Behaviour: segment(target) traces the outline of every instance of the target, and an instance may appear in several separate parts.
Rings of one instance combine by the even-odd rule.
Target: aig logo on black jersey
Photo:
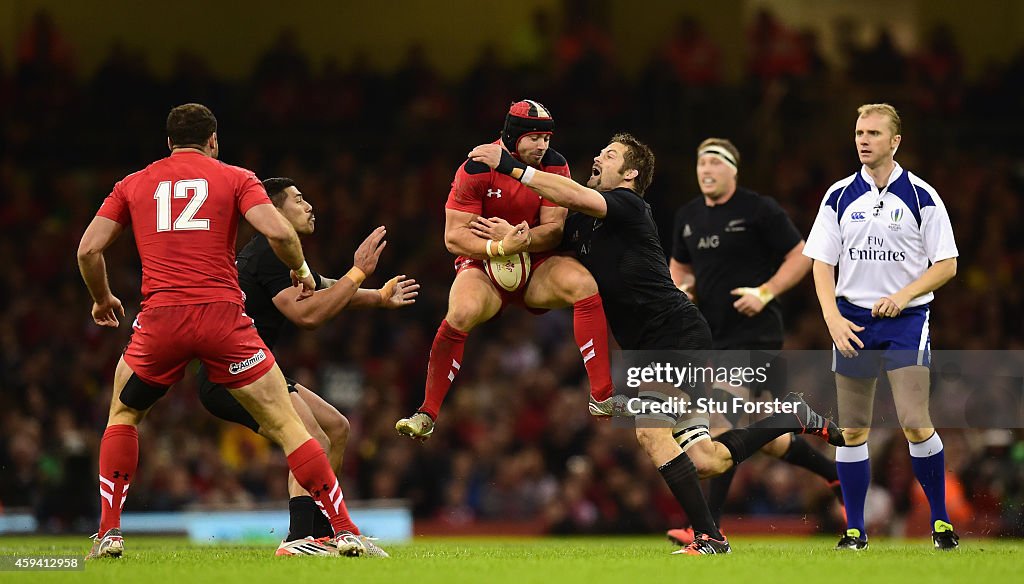
[[[713,236],[701,237],[698,242],[697,249],[709,249],[718,248],[720,243],[720,239],[718,235],[711,235]]]

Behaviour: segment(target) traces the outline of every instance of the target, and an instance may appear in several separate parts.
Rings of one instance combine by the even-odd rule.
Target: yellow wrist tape
[[[357,287],[364,281],[366,276],[364,272],[357,267],[353,266],[343,277],[348,278],[355,283]]]

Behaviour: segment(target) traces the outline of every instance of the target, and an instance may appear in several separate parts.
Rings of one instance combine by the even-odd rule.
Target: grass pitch
[[[489,538],[418,538],[411,544],[384,546],[392,555],[391,559],[361,558],[273,557],[274,547],[195,545],[182,538],[134,537],[126,533],[126,555],[119,560],[90,561],[82,572],[1,572],[0,582],[27,582],[225,584],[310,584],[320,582],[414,584],[478,582],[526,584],[530,583],[659,582],[742,582],[863,582],[995,582],[1016,581],[1024,558],[1024,541],[963,539],[960,551],[945,553],[932,550],[930,540],[873,540],[868,551],[854,553],[833,551],[834,538],[792,538],[734,537],[732,555],[695,558],[668,554],[675,548],[659,537],[507,539]],[[0,538],[0,555],[47,554],[77,554],[82,557],[89,550],[90,540],[80,537],[38,537]]]

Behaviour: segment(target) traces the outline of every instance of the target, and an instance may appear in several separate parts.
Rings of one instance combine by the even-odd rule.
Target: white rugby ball
[[[526,251],[515,254],[488,258],[485,263],[486,273],[494,284],[507,291],[514,292],[524,287],[529,278],[531,266],[530,254]]]

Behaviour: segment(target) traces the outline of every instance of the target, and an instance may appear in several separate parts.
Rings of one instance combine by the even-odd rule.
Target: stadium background
[[[1015,278],[1024,263],[1024,240],[1015,232],[1024,182],[1024,159],[1020,147],[1024,83],[1024,3],[973,1],[968,19],[957,1],[842,2],[728,0],[714,3],[583,1],[344,3],[336,8],[314,1],[225,3],[179,0],[172,8],[139,3],[8,0],[0,3],[0,256],[9,258],[0,276],[0,500],[3,511],[30,508],[45,531],[93,531],[97,509],[94,456],[105,420],[112,370],[130,330],[104,331],[90,323],[88,296],[75,267],[73,250],[99,203],[118,178],[165,154],[163,120],[169,107],[189,100],[208,104],[219,117],[222,159],[268,176],[293,176],[315,206],[320,229],[305,245],[312,263],[327,275],[344,273],[356,245],[374,225],[387,224],[390,242],[371,285],[399,272],[418,278],[424,286],[416,307],[396,312],[348,312],[320,331],[300,334],[277,354],[285,370],[333,400],[354,424],[343,481],[349,499],[408,498],[423,528],[547,531],[558,533],[652,533],[679,521],[679,510],[628,432],[589,420],[584,378],[567,311],[532,319],[514,310],[475,332],[435,437],[424,446],[396,437],[392,423],[419,403],[429,342],[444,311],[452,262],[442,243],[443,204],[452,174],[470,146],[496,138],[508,102],[527,96],[549,105],[558,123],[554,143],[580,177],[610,134],[625,128],[653,145],[659,165],[649,199],[664,220],[663,239],[676,206],[694,196],[694,148],[709,134],[732,138],[742,150],[741,183],[780,200],[806,234],[825,187],[856,168],[850,141],[856,105],[889,100],[905,117],[899,160],[939,189],[951,213],[961,253],[959,276],[939,293],[933,315],[934,348],[1020,349],[1023,302]],[[185,378],[142,426],[140,468],[126,511],[284,506],[286,465],[281,455],[247,430],[218,423],[199,407],[191,378]],[[1020,431],[945,431],[953,519],[992,534],[1024,534],[1024,436]],[[757,457],[741,468],[726,512],[782,523],[787,516],[814,528],[834,531],[836,518],[827,489],[796,470]],[[876,533],[924,526],[926,513],[901,437],[892,431],[873,434],[874,479],[870,507]],[[789,348],[821,349],[829,344],[808,278],[785,297]],[[113,288],[131,312],[138,302],[139,274],[136,253],[127,236],[108,253]]]

